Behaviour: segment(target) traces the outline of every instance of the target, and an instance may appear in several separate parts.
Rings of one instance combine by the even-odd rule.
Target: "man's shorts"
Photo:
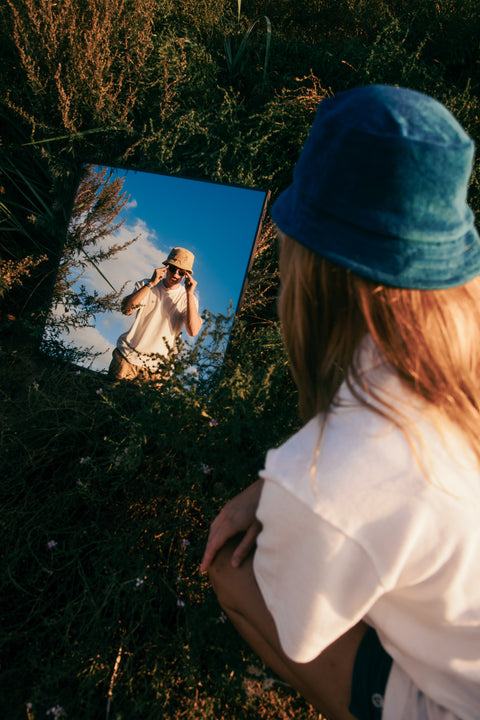
[[[349,710],[358,720],[381,720],[386,686],[393,660],[384,649],[379,640],[376,631],[369,626],[361,642],[355,660],[352,681],[352,689]]]
[[[155,381],[157,384],[165,379],[162,374],[152,372],[141,366],[134,365],[126,360],[116,347],[112,354],[112,360],[109,367],[108,375],[111,379],[124,380],[132,380],[137,379],[147,381]]]

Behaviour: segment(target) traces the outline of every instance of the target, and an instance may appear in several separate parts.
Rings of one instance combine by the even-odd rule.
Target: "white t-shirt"
[[[155,370],[158,364],[157,359],[147,356],[156,355],[167,356],[168,348],[173,349],[177,335],[182,332],[187,306],[187,298],[185,288],[182,283],[171,289],[167,289],[161,281],[149,291],[142,305],[138,310],[133,324],[130,329],[119,337],[117,343],[117,349],[131,364],[143,366]],[[149,280],[145,279],[135,284],[134,293],[145,285]],[[195,301],[198,310],[198,302],[195,297]]]
[[[383,716],[384,720],[442,719],[478,720],[480,716],[480,474],[472,452],[456,429],[445,427],[441,437],[415,398],[376,354],[369,377],[394,405],[408,416],[422,436],[422,446],[413,440],[429,478],[422,472],[405,434],[393,423],[357,402],[345,385],[339,390],[339,405],[329,413],[322,435],[320,418],[316,417],[281,447],[268,452],[262,476],[265,481],[256,517],[263,524],[254,558],[254,573],[265,601],[275,621],[283,649],[294,661],[307,662],[315,658],[332,642],[363,618],[376,629],[382,644],[394,661],[387,686]]]

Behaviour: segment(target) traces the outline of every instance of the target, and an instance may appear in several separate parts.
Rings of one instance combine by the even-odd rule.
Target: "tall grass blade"
[[[241,42],[233,61],[231,59],[231,51],[230,54],[231,73],[235,71],[237,67],[241,62],[244,55],[252,32],[256,25],[264,19],[266,22],[266,43],[264,61],[263,82],[265,82],[267,73],[270,51],[272,30],[271,29],[271,22],[268,16],[264,16],[253,21],[247,29]],[[229,52],[230,50],[230,44],[229,46]]]
[[[11,172],[4,167],[1,167],[2,171],[13,185],[25,199],[30,200],[27,194],[21,188],[15,178],[14,173],[28,189],[33,197],[41,207],[41,211],[51,217],[52,214],[50,209],[32,183],[21,171],[13,167]]]
[[[267,73],[268,63],[269,61],[272,32],[271,22],[268,16],[264,16],[266,23],[267,27],[266,32],[266,42],[264,62],[263,81],[265,84]]]
[[[231,46],[230,38],[226,37],[224,40],[224,46],[227,65],[229,72],[233,74],[234,67],[233,62],[233,58]]]
[[[118,130],[117,126],[112,126],[105,128],[96,128],[69,134],[46,139],[42,140],[32,141],[27,143],[23,143],[21,147],[26,147],[30,146],[46,144],[52,142],[56,142],[62,140],[68,140],[79,139],[85,136],[92,134],[109,132]]]
[[[82,251],[88,261],[92,266],[100,275],[107,283],[112,289],[116,294],[118,292],[114,286],[112,285],[108,279],[100,269],[97,263],[91,258],[89,256],[86,251],[82,247]]]

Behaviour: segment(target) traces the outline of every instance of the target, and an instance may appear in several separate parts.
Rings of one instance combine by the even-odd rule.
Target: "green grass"
[[[4,371],[0,388],[2,407],[2,548],[0,706],[9,706],[9,719],[26,718],[42,718],[49,708],[62,707],[68,718],[235,718],[268,717],[276,706],[280,717],[317,717],[295,694],[277,682],[237,635],[223,615],[205,577],[198,570],[210,521],[226,499],[255,477],[267,448],[296,426],[295,396],[283,361],[272,364],[279,337],[273,324],[261,332],[266,353],[264,366],[254,366],[245,355],[240,367],[228,362],[212,388],[183,375],[181,366],[166,388],[109,382],[105,376],[36,358],[27,363],[2,353]]]

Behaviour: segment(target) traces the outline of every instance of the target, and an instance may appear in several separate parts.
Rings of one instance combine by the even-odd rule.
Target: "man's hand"
[[[184,279],[185,288],[187,293],[193,295],[196,287],[197,286],[197,282],[190,273],[186,272]]]
[[[154,283],[152,284],[156,285],[162,280],[166,273],[167,269],[164,265],[162,268],[157,268],[155,269],[149,282]]]
[[[149,285],[145,284],[138,290],[125,297],[121,303],[121,312],[126,315],[129,315],[136,311],[144,303],[150,289]],[[156,268],[153,273],[149,282],[155,285],[161,281],[166,272],[166,267]]]
[[[232,555],[232,567],[239,567],[254,546],[261,527],[256,518],[256,513],[263,485],[263,480],[259,479],[245,490],[227,503],[214,520],[211,526],[206,547],[200,569],[202,573],[207,571],[216,554],[225,544],[231,538],[241,532],[246,533]]]
[[[187,305],[185,320],[185,328],[187,332],[191,337],[195,337],[200,331],[202,324],[202,320],[199,314],[194,294],[195,289],[197,285],[197,281],[192,277],[191,273],[186,272],[184,278],[184,286],[186,291]]]

